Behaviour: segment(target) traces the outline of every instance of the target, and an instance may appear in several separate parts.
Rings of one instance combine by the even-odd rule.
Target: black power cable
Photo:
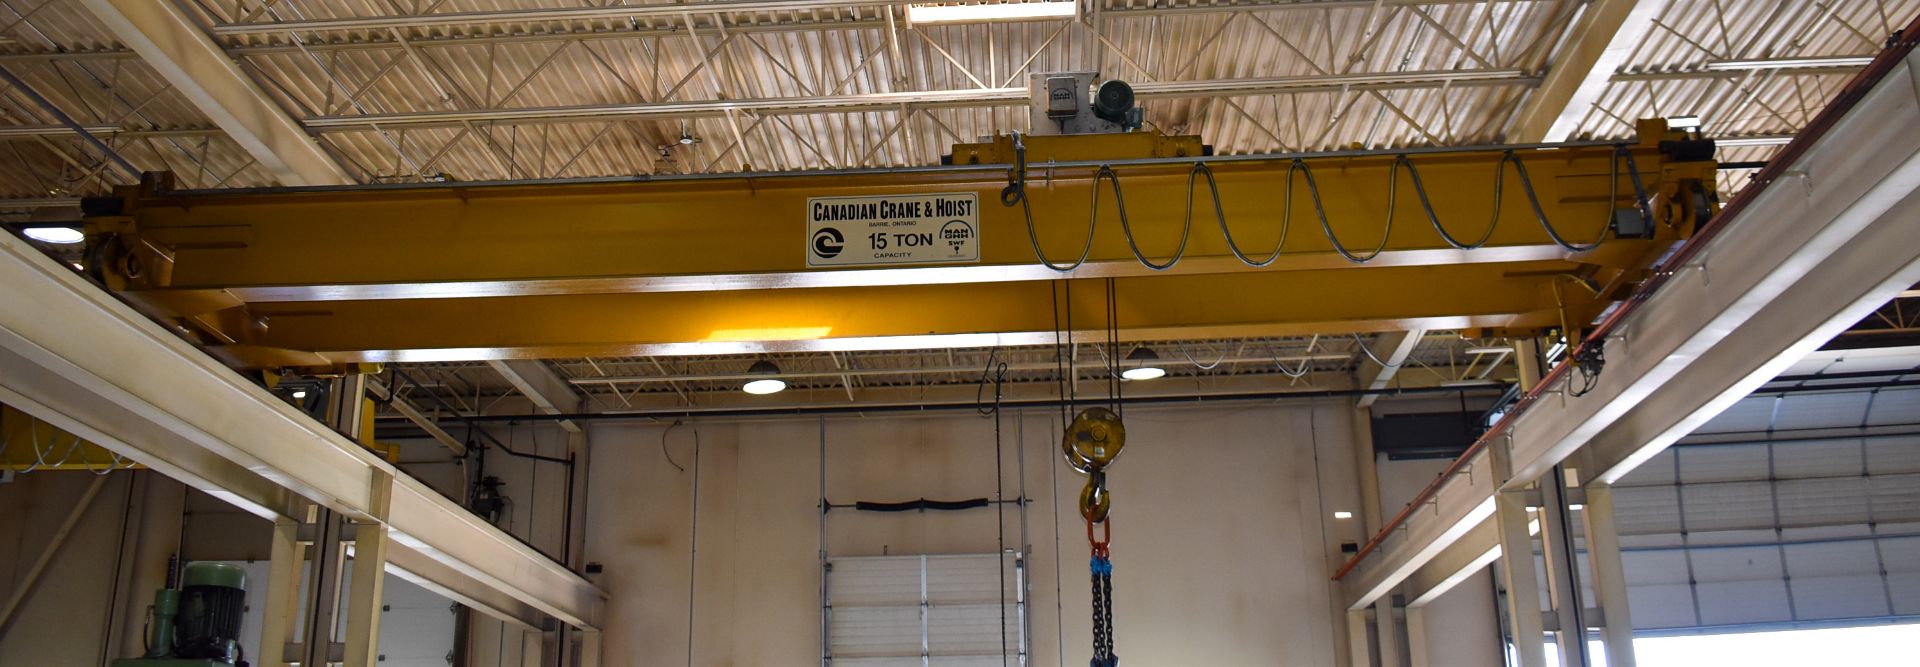
[[[1624,157],[1635,193],[1636,206],[1644,227],[1651,227],[1652,213],[1640,175],[1631,152],[1624,145],[1617,145],[1610,159],[1609,193],[1607,201],[1610,207],[1618,199],[1620,164]],[[1523,164],[1516,159],[1514,164],[1535,216],[1542,228],[1557,245],[1574,252],[1585,252],[1597,248],[1604,242],[1606,234],[1613,224],[1611,214],[1592,242],[1585,244],[1577,244],[1566,240],[1545,214]]]
[[[1254,260],[1244,253],[1234,238],[1229,228],[1221,205],[1217,186],[1210,169],[1207,169],[1208,182],[1212,192],[1217,217],[1224,240],[1234,256],[1246,265],[1257,268],[1263,268],[1272,264],[1280,255],[1290,231],[1292,210],[1294,173],[1306,170],[1304,162],[1297,159],[1290,162],[1285,181],[1284,194],[1282,206],[1282,222],[1279,237],[1273,249],[1264,259]],[[1196,171],[1205,167],[1204,163],[1196,163]],[[1191,198],[1191,175],[1189,181],[1189,202]]]
[[[1111,165],[1099,165],[1095,171],[1087,224],[1080,254],[1069,264],[1054,263],[1042,250],[1026,189],[1027,174],[1026,149],[1019,133],[1012,135],[1016,163],[1000,196],[1004,206],[1021,206],[1034,256],[1046,267],[1060,273],[1074,272],[1088,260],[1097,226],[1101,185],[1104,181],[1113,195],[1123,233],[1134,258],[1147,268],[1158,271],[1170,269],[1182,259],[1191,237],[1195,187],[1201,177],[1206,178],[1217,222],[1230,252],[1244,264],[1257,268],[1268,266],[1280,257],[1290,230],[1295,173],[1304,176],[1319,224],[1335,252],[1352,263],[1367,263],[1383,253],[1391,237],[1397,212],[1399,175],[1404,170],[1411,180],[1423,212],[1431,226],[1450,247],[1463,250],[1481,249],[1491,238],[1498,226],[1504,196],[1507,165],[1511,164],[1525,192],[1536,221],[1555,244],[1571,252],[1586,252],[1598,248],[1616,226],[1612,209],[1592,241],[1580,243],[1569,240],[1547,216],[1523,162],[1512,148],[1502,152],[1495,168],[1493,187],[1493,210],[1486,227],[1473,241],[1462,241],[1441,223],[1416,165],[1405,153],[1395,155],[1389,166],[1386,220],[1379,242],[1366,252],[1356,252],[1340,240],[1330,223],[1312,168],[1300,156],[1291,159],[1285,179],[1280,237],[1270,254],[1255,260],[1242,249],[1230,230],[1215,176],[1207,163],[1196,161],[1188,174],[1186,207],[1179,244],[1170,257],[1157,262],[1143,254],[1132,231],[1118,174]],[[1651,229],[1653,217],[1645,186],[1630,148],[1618,143],[1609,157],[1609,207],[1619,199],[1622,162],[1633,189],[1634,204],[1643,229]]]

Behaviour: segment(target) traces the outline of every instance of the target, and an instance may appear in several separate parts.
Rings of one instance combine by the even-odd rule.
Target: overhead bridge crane
[[[1106,336],[1097,278],[1114,280],[1120,340],[1273,336],[1438,328],[1513,333],[1580,327],[1624,296],[1675,243],[1688,237],[1716,205],[1711,143],[1648,120],[1634,142],[1337,152],[1301,155],[1213,156],[1198,139],[1145,133],[1014,137],[955,147],[944,166],[860,171],[635,177],[531,183],[452,183],[216,191],[174,191],[163,174],[87,203],[88,273],[231,365],[245,368],[312,367],[368,362],[865,350],[1053,343],[1056,317],[1069,314],[1077,336]],[[909,197],[935,192],[976,200],[977,260],[888,266],[819,266],[809,259],[809,200],[832,197]],[[1053,281],[1062,278],[1082,299],[1061,299]]]

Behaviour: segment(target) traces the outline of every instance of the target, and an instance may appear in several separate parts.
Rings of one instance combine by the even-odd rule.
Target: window
[[[1637,664],[1641,667],[1696,667],[1700,665],[1724,665],[1744,667],[1802,667],[1810,665],[1847,665],[1851,667],[1893,667],[1913,664],[1912,646],[1920,642],[1920,623],[1852,627],[1776,630],[1636,637],[1634,642]],[[1590,641],[1589,651],[1595,665],[1605,665],[1605,653],[1600,641]],[[1558,656],[1553,644],[1548,643],[1547,664],[1558,667]]]
[[[1857,627],[1809,629],[1703,635],[1684,635],[1636,638],[1634,643],[1638,664],[1642,667],[1676,667],[1712,664],[1739,665],[1746,667],[1782,667],[1812,665],[1847,665],[1859,667],[1913,664],[1913,646],[1920,641],[1920,623]]]
[[[829,656],[835,666],[874,667],[967,667],[1025,663],[1024,564],[1016,553],[830,558],[825,626]]]

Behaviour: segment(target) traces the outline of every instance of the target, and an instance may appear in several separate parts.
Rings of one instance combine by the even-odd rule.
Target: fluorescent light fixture
[[[1775,146],[1788,144],[1792,141],[1792,136],[1756,136],[1752,137],[1736,137],[1714,138],[1715,145],[1720,148],[1763,146]]]
[[[777,393],[784,390],[787,386],[785,382],[777,377],[780,371],[778,367],[770,361],[762,360],[754,363],[747,371],[751,374],[768,376],[762,378],[749,381],[743,385],[742,390],[748,394],[763,395]]]
[[[73,244],[82,242],[85,238],[84,233],[79,229],[71,227],[28,227],[22,231],[28,238],[45,243],[56,244]]]
[[[1830,56],[1820,57],[1759,59],[1714,61],[1705,64],[1705,69],[1711,71],[1735,71],[1788,69],[1864,67],[1872,62],[1874,56]]]
[[[1127,380],[1138,381],[1157,379],[1165,376],[1166,372],[1159,364],[1159,358],[1155,352],[1149,348],[1139,346],[1127,355],[1125,362],[1129,367],[1121,371],[1121,377]]]
[[[1665,118],[1670,129],[1698,129],[1701,125],[1701,119],[1696,115],[1684,115]]]
[[[291,395],[295,400],[305,399],[308,393],[304,390],[294,390]]]
[[[1000,2],[960,5],[915,4],[906,6],[909,23],[918,24],[967,23],[1006,21],[1024,21],[1069,19],[1077,16],[1077,2],[1050,0],[1029,2]]]
[[[833,327],[774,327],[770,328],[722,329],[712,331],[704,341],[709,342],[774,341],[788,341],[815,340],[825,338],[831,333]]]
[[[1584,509],[1584,504],[1575,503],[1569,505],[1569,509],[1573,511],[1580,511]]]
[[[1332,514],[1334,518],[1340,520],[1350,519],[1353,517],[1353,513],[1349,511],[1336,511]]]
[[[1480,346],[1476,347],[1469,347],[1463,351],[1467,354],[1481,355],[1488,354],[1498,354],[1511,353],[1514,348],[1506,346]]]

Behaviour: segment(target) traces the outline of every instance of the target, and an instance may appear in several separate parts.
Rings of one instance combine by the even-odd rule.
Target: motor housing
[[[174,654],[180,658],[213,660],[236,665],[242,658],[238,639],[245,610],[246,572],[239,567],[225,563],[197,562],[188,565],[183,573],[179,609],[176,616]]]
[[[148,631],[146,652],[143,657],[113,660],[111,667],[248,667],[239,640],[245,608],[246,572],[238,566],[211,562],[196,562],[176,571],[176,562],[170,559],[166,585],[155,592]]]
[[[1142,109],[1135,104],[1135,95],[1131,86],[1120,80],[1108,80],[1095,85],[1100,75],[1095,72],[1034,73],[1029,77],[1030,111],[1030,134],[1040,136],[1126,133],[1139,129],[1143,122]]]

